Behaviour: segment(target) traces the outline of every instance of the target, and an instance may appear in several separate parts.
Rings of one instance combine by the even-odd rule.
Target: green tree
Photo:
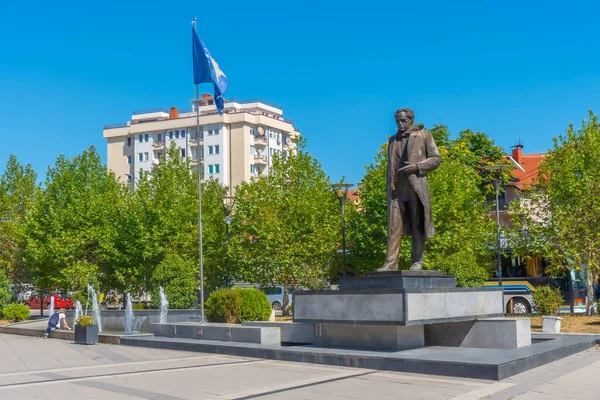
[[[495,145],[493,140],[487,134],[480,132],[475,132],[467,129],[460,132],[458,138],[453,141],[451,145],[447,147],[450,152],[454,149],[460,150],[453,154],[461,159],[462,163],[478,170],[479,176],[479,180],[478,184],[485,195],[489,197],[495,195],[495,189],[491,181],[498,178],[497,171],[488,171],[483,168],[490,165],[506,165],[506,168],[502,170],[501,181],[502,179],[502,187],[510,182],[512,175],[512,167],[509,161],[504,158],[504,153],[502,148]]]
[[[178,148],[173,144],[167,151],[167,155],[149,172],[142,174],[132,198],[131,212],[127,231],[123,231],[124,238],[128,238],[132,241],[122,241],[123,245],[136,247],[129,255],[128,262],[132,271],[136,271],[144,287],[148,290],[154,288],[151,279],[154,274],[154,269],[170,254],[179,254],[186,265],[192,262],[199,277],[198,185],[198,176],[195,167],[190,174],[192,167],[188,158],[181,157]],[[217,180],[211,178],[202,185],[203,254],[205,274],[205,287],[212,288],[222,286],[229,274],[225,269],[225,251],[224,216],[221,199],[225,189]]]
[[[8,278],[3,270],[0,270],[0,311],[9,304],[10,304],[13,299],[13,294],[11,286],[11,282]]]
[[[42,290],[66,289],[83,291],[88,283],[98,284],[102,283],[105,288],[113,284],[113,279],[108,272],[113,266],[116,250],[114,244],[120,221],[123,214],[127,189],[102,164],[100,157],[93,146],[81,154],[70,159],[62,155],[58,157],[54,166],[49,168],[45,184],[45,190],[38,196],[33,208],[31,217],[27,221],[25,228],[24,260],[32,283]]]
[[[160,286],[164,287],[165,293],[169,301],[169,307],[175,309],[187,309],[192,308],[197,301],[197,296],[200,279],[197,266],[193,259],[189,258],[184,259],[180,254],[167,254],[163,260],[154,270],[152,277],[153,288],[152,293],[153,304],[156,308],[160,305],[159,288]]]
[[[0,178],[0,269],[4,270],[15,282],[22,282],[26,280],[25,273],[20,256],[21,247],[24,237],[24,229],[25,223],[35,198],[39,191],[39,186],[36,182],[37,176],[30,164],[25,166],[21,165],[15,156],[11,155],[6,165],[5,171]]]
[[[515,203],[512,209],[514,225],[513,240],[517,251],[523,254],[543,254],[550,263],[548,273],[558,275],[573,267],[578,268],[583,267],[587,268],[588,305],[594,304],[594,292],[593,283],[600,270],[600,200],[600,125],[596,114],[590,111],[588,121],[584,120],[580,128],[576,129],[571,124],[564,135],[560,135],[554,138],[554,145],[541,165],[537,183],[523,200]],[[526,229],[529,234],[526,238],[519,234]]]
[[[296,153],[284,158],[275,156],[270,174],[250,182],[244,182],[236,189],[236,204],[232,230],[235,236],[234,252],[240,279],[265,286],[282,285],[287,287],[301,285],[317,288],[324,286],[323,278],[335,260],[335,251],[340,241],[340,211],[336,198],[331,190],[329,181],[318,162],[304,150],[304,142],[300,142]]]
[[[430,269],[439,269],[448,274],[455,274],[460,286],[480,286],[490,275],[492,256],[488,249],[488,243],[493,242],[494,222],[489,218],[485,202],[485,196],[481,188],[482,179],[480,174],[478,156],[473,154],[466,140],[451,141],[446,128],[442,126],[435,126],[431,132],[440,143],[439,147],[442,160],[441,166],[428,175],[436,234],[426,242],[426,266]],[[379,148],[374,162],[366,167],[366,172],[358,191],[361,206],[349,212],[348,229],[350,240],[350,260],[358,274],[374,270],[382,266],[385,258],[387,234],[387,211],[386,188],[387,144]],[[411,239],[404,237],[400,257],[400,269],[407,269],[410,265]]]

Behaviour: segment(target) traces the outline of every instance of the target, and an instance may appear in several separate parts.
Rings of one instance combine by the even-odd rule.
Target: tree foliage
[[[62,155],[58,157],[54,166],[48,169],[44,191],[38,196],[26,225],[26,243],[24,249],[25,264],[32,282],[40,289],[60,289],[83,290],[88,283],[99,283],[110,284],[113,280],[105,272],[114,260],[116,250],[114,245],[120,221],[124,213],[126,188],[102,165],[100,157],[93,146],[81,154],[70,159]]]
[[[318,162],[303,150],[303,143],[299,143],[297,154],[291,154],[285,159],[275,156],[270,175],[250,182],[244,182],[237,188],[235,214],[232,229],[235,234],[235,259],[239,269],[239,279],[267,286],[282,284],[286,286],[306,285],[312,288],[322,287],[323,279],[334,260],[335,251],[340,239],[340,210],[336,198],[331,190],[329,181]]]
[[[14,281],[19,282],[25,281],[24,270],[20,256],[20,252],[24,238],[24,225],[29,212],[30,212],[36,196],[39,192],[39,186],[36,182],[37,175],[30,165],[22,166],[14,155],[10,155],[5,171],[0,178],[0,269],[4,270]]]
[[[153,269],[158,265],[170,254],[177,254],[187,263],[193,263],[199,277],[198,185],[198,175],[196,169],[192,169],[189,159],[181,157],[176,146],[173,143],[167,152],[167,157],[154,166],[150,172],[143,174],[133,195],[129,236],[139,249],[130,258],[132,271],[137,271],[146,287],[153,287],[149,279],[153,275]],[[205,285],[210,288],[221,287],[230,274],[225,268],[225,224],[221,198],[225,189],[217,180],[212,178],[202,184],[203,255],[205,272]]]
[[[0,310],[9,304],[13,299],[13,294],[11,286],[11,282],[8,278],[3,270],[0,270]]]
[[[169,301],[169,307],[176,309],[188,309],[193,307],[197,302],[197,296],[200,278],[197,266],[193,259],[188,258],[184,259],[180,254],[168,254],[158,266],[154,270],[152,277],[153,289],[152,294],[153,304],[156,308],[160,305],[159,286],[164,287],[165,293]]]
[[[588,121],[584,120],[580,128],[576,129],[570,124],[565,134],[555,137],[553,148],[549,151],[540,167],[538,181],[523,200],[514,204],[511,210],[513,215],[514,228],[512,239],[515,244],[515,250],[524,255],[543,255],[550,263],[549,274],[560,275],[570,268],[586,267],[588,272],[588,288],[589,304],[593,304],[593,279],[600,271],[600,199],[600,125],[596,114],[590,111]],[[529,233],[525,238],[522,234],[525,230]]]

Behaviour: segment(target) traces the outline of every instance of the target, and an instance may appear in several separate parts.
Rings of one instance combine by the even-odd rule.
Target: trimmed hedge
[[[237,322],[264,321],[268,321],[271,315],[272,307],[265,293],[255,288],[234,288],[233,290],[239,293],[241,297],[241,315]]]
[[[557,288],[552,288],[548,286],[543,286],[537,288],[533,293],[533,297],[535,308],[543,315],[552,315],[557,313],[560,307],[563,303],[563,299],[559,289]]]
[[[210,322],[233,323],[239,323],[253,321],[268,321],[271,314],[271,305],[265,293],[255,288],[235,288],[231,289],[222,289],[212,292],[206,302],[205,306],[205,310],[207,318]]]
[[[240,292],[229,289],[219,289],[211,293],[205,304],[205,310],[206,316],[210,322],[231,323],[237,323],[241,316],[242,312],[241,301],[242,303]]]
[[[30,311],[29,307],[23,304],[13,303],[3,308],[2,311],[3,318],[4,318],[13,322],[18,322],[23,321],[29,319],[30,315]]]

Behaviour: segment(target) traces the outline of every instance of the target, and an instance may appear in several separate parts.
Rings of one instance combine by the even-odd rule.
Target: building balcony
[[[268,144],[268,138],[265,136],[260,136],[256,135],[254,138],[255,147],[256,146],[267,146]]]
[[[191,161],[192,165],[196,165],[197,167],[198,161],[199,159],[202,164],[203,160],[203,159],[204,158],[195,156],[191,158]]]
[[[254,164],[257,165],[267,165],[268,161],[268,157],[265,155],[254,154]]]
[[[153,148],[158,150],[160,149],[164,149],[165,144],[163,143],[165,142],[153,142],[152,145]]]

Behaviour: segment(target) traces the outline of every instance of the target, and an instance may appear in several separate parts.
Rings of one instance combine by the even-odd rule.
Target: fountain
[[[50,298],[49,314],[50,316],[54,314],[54,297],[51,293]]]
[[[168,305],[169,303],[164,291],[164,290],[163,286],[159,287],[160,301],[160,314],[159,323],[163,324],[167,323]]]
[[[73,326],[74,326],[78,318],[82,315],[83,315],[82,305],[80,301],[78,300],[76,300],[75,305],[75,309],[74,322]]]
[[[127,293],[126,296],[125,320],[125,334],[132,334],[133,332],[133,312],[131,298],[130,293]]]
[[[88,294],[91,294],[92,300],[92,314],[98,327],[98,331],[102,333],[101,320],[101,316],[98,301],[97,295],[92,285],[88,285]],[[87,305],[86,308],[87,310]]]

